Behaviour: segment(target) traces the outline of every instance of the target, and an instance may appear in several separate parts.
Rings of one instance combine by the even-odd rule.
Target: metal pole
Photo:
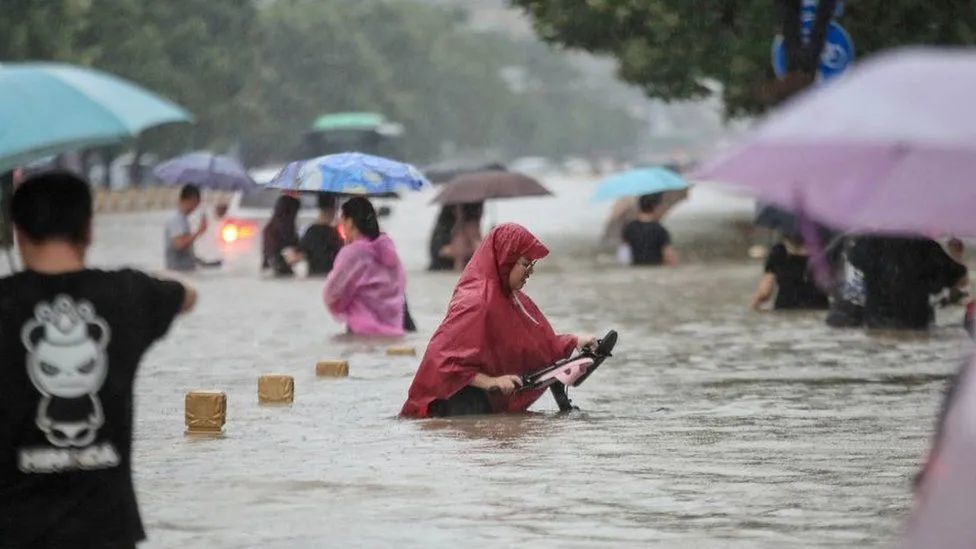
[[[5,255],[6,255],[9,268],[11,274],[17,272],[18,268],[12,252],[12,248],[8,247],[5,250]]]

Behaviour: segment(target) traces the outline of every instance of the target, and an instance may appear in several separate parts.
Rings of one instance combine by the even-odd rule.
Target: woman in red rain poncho
[[[535,261],[548,255],[548,249],[524,227],[514,224],[503,224],[492,230],[479,247],[463,272],[457,285],[445,319],[434,334],[408,393],[408,398],[401,411],[402,416],[423,417],[524,411],[542,395],[544,389],[516,392],[522,374],[529,373],[568,356],[575,348],[595,343],[595,338],[556,334],[535,304],[520,291],[531,274]]]

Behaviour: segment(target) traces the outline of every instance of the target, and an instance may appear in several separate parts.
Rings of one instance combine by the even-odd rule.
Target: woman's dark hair
[[[365,236],[370,240],[374,240],[380,235],[380,231],[376,212],[369,200],[363,197],[354,197],[343,204],[341,208],[343,218],[350,219],[359,232]]]
[[[296,225],[297,217],[301,204],[297,198],[283,194],[276,200],[273,210],[272,216],[262,231],[263,240],[262,245],[262,268],[271,267],[277,275],[293,275],[291,268],[282,256],[282,251],[286,248],[299,245]]]
[[[456,218],[455,213],[455,207],[449,205],[447,206],[442,206],[441,210],[436,220],[434,231],[435,233],[441,231],[445,232],[449,234],[454,227]]]
[[[335,194],[326,192],[322,192],[317,194],[317,206],[319,210],[333,210],[336,208],[337,198]]]
[[[11,202],[11,215],[14,225],[31,241],[40,243],[52,240],[60,240],[75,244],[86,244],[93,213],[93,203],[91,191],[87,182],[74,174],[60,171],[49,171],[29,178],[18,186],[14,191]]]
[[[795,230],[784,231],[782,237],[791,244],[795,246],[805,246],[805,239],[802,233],[799,229],[793,229]]]
[[[467,203],[462,205],[462,219],[465,221],[480,221],[484,212],[484,202],[478,202],[476,203]]]
[[[282,195],[276,200],[273,210],[272,216],[268,224],[269,227],[274,227],[288,230],[288,232],[295,232],[295,227],[297,220],[297,215],[300,209],[301,203],[297,198],[286,195]]]
[[[663,197],[663,193],[654,193],[650,194],[646,194],[639,197],[638,205],[641,212],[646,213],[651,213],[661,204]]]
[[[271,214],[271,223],[284,221],[286,222],[291,221],[293,224],[298,216],[298,211],[303,205],[297,198],[283,194],[275,202],[275,206]]]

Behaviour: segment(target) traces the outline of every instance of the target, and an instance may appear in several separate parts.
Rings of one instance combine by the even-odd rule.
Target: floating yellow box
[[[258,393],[259,403],[263,404],[272,403],[292,403],[294,399],[294,381],[293,377],[285,375],[262,375],[258,381]]]
[[[386,350],[386,354],[389,356],[410,356],[414,357],[417,356],[417,352],[415,348],[411,347],[391,347]]]
[[[343,361],[323,361],[316,364],[316,373],[318,376],[339,377],[346,377],[349,373],[349,365],[347,361],[341,360]]]
[[[185,421],[188,433],[220,433],[226,421],[226,394],[220,391],[190,391],[185,398]]]

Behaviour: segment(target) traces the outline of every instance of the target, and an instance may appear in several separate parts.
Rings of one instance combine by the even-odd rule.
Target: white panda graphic
[[[110,340],[110,330],[108,324],[96,315],[94,307],[87,301],[75,301],[68,295],[59,295],[50,303],[39,303],[35,308],[35,318],[26,322],[21,331],[22,341],[28,351],[26,365],[29,378],[42,396],[37,409],[36,424],[52,445],[63,448],[88,446],[95,440],[98,430],[104,423],[104,415],[98,393],[104,382],[108,371],[106,349]]]

